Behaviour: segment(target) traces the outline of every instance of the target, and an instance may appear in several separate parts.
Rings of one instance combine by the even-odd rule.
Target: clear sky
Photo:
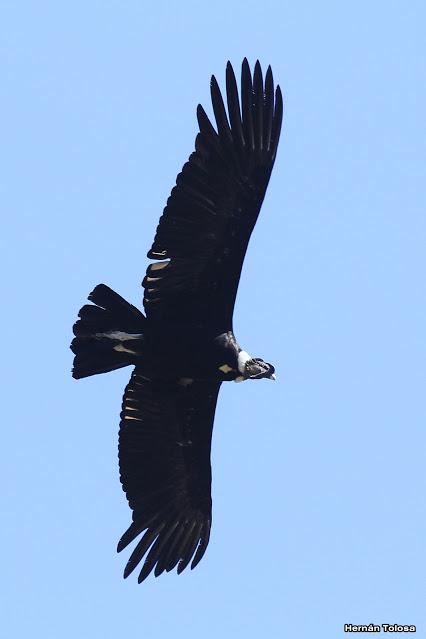
[[[426,265],[425,2],[335,2],[241,1],[192,2],[92,1],[57,2],[4,0],[0,7],[1,251],[2,321],[1,608],[2,637],[61,639],[264,637],[302,639],[343,639],[343,623],[417,624],[417,637],[426,637],[425,588]],[[223,87],[226,60],[231,60],[238,72],[243,57],[271,65],[285,98],[285,120],[277,161],[259,222],[252,237],[237,300],[235,330],[242,347],[276,365],[278,381],[224,385],[219,401],[213,440],[213,528],[209,549],[197,570],[151,578],[139,587],[134,575],[124,582],[121,574],[129,553],[116,554],[115,545],[131,519],[117,475],[117,434],[121,397],[130,369],[78,382],[71,379],[71,326],[93,285],[105,281],[134,304],[141,304],[141,283],[156,225],[179,170],[193,148],[198,101],[210,109],[209,80],[213,72]]]

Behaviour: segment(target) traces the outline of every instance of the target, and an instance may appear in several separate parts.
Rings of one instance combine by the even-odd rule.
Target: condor
[[[210,456],[213,421],[220,385],[225,381],[275,379],[273,366],[259,358],[252,357],[240,347],[233,333],[233,312],[241,270],[249,239],[259,214],[276,156],[282,120],[282,96],[279,86],[275,90],[270,66],[264,78],[258,61],[252,77],[246,58],[242,65],[240,102],[235,76],[230,62],[226,69],[227,111],[215,77],[211,78],[211,95],[217,130],[213,127],[201,105],[197,109],[199,132],[196,137],[194,151],[178,176],[160,220],[148,258],[156,260],[149,265],[143,282],[145,315],[105,285],[100,283],[88,297],[92,303],[82,307],[73,329],[75,337],[70,345],[74,355],[73,377],[77,379],[131,365],[135,366],[123,398],[119,438],[120,478],[133,513],[132,523],[119,541],[118,552],[142,534],[123,572],[126,578],[144,558],[138,581],[143,581],[151,571],[157,576],[176,567],[179,574],[190,564],[193,569],[202,558],[208,545],[211,525],[211,475]]]

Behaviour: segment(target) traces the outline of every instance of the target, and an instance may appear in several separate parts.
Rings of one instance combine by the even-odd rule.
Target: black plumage
[[[120,478],[133,513],[133,522],[118,543],[118,552],[142,534],[123,572],[126,578],[145,557],[139,576],[141,582],[153,569],[156,576],[177,567],[178,574],[190,563],[192,568],[200,561],[208,545],[211,523],[211,478],[210,455],[213,421],[220,386],[223,381],[267,378],[274,379],[274,367],[258,358],[253,358],[240,348],[233,333],[232,320],[236,295],[246,249],[260,210],[275,159],[282,121],[282,99],[279,87],[275,90],[270,66],[264,79],[258,61],[252,77],[247,60],[243,60],[241,79],[241,104],[232,66],[228,63],[226,70],[227,110],[214,75],[211,81],[211,95],[217,131],[212,125],[200,104],[197,109],[199,128],[194,151],[178,176],[160,220],[148,257],[156,261],[149,265],[143,282],[145,315],[102,283],[88,297],[93,304],[83,306],[74,328],[75,338],[70,346],[75,354],[73,376],[79,378],[131,365],[135,367],[123,397],[119,441]]]

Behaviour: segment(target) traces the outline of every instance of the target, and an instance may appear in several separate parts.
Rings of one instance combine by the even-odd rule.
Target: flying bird
[[[146,257],[152,260],[143,279],[145,315],[104,284],[97,285],[88,298],[92,304],[83,305],[73,328],[74,336],[71,346],[74,355],[73,377],[77,379],[132,365],[134,369],[123,396],[119,436],[119,457],[120,479],[133,513],[131,524],[118,543],[118,552],[140,536],[124,570],[125,578],[140,564],[139,584],[154,570],[155,577],[176,567],[179,574],[190,564],[193,569],[205,553],[209,540],[212,517],[210,452],[213,423],[218,395],[222,382],[275,378],[273,365],[250,355],[240,347],[233,332],[233,310],[243,262],[250,237],[258,217],[275,160],[282,122],[283,104],[279,85],[275,91],[271,67],[267,69],[264,80],[260,64],[256,62],[253,75],[245,58],[242,64],[240,99],[233,69],[229,61],[226,68],[226,108],[216,79],[212,75],[210,87],[216,130],[200,104],[197,109],[199,130],[195,142],[195,149],[179,174],[158,224],[153,244]]]

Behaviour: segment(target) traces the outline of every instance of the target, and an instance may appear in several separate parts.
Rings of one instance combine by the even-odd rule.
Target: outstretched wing
[[[211,523],[211,473],[210,458],[212,427],[220,383],[183,380],[184,383],[149,380],[141,375],[136,367],[125,391],[122,408],[119,441],[120,478],[133,512],[133,522],[118,544],[119,552],[144,531],[143,536],[136,546],[125,568],[124,577],[128,576],[147,553],[138,580],[140,584],[153,569],[156,576],[177,566],[177,573],[182,572],[192,559],[191,569],[195,567],[201,559],[208,545]]]
[[[153,244],[147,257],[161,261],[149,265],[143,284],[145,290],[144,305],[147,316],[166,321],[194,321],[220,324],[226,330],[231,328],[235,299],[242,266],[248,243],[262,204],[275,159],[282,121],[282,98],[279,85],[275,93],[271,68],[268,67],[264,82],[260,65],[257,61],[252,78],[246,58],[242,65],[241,88],[241,108],[234,72],[229,61],[226,70],[226,80],[228,115],[215,77],[211,78],[211,94],[217,130],[213,127],[200,104],[197,110],[200,131],[196,137],[195,150],[178,176],[159,223]]]

